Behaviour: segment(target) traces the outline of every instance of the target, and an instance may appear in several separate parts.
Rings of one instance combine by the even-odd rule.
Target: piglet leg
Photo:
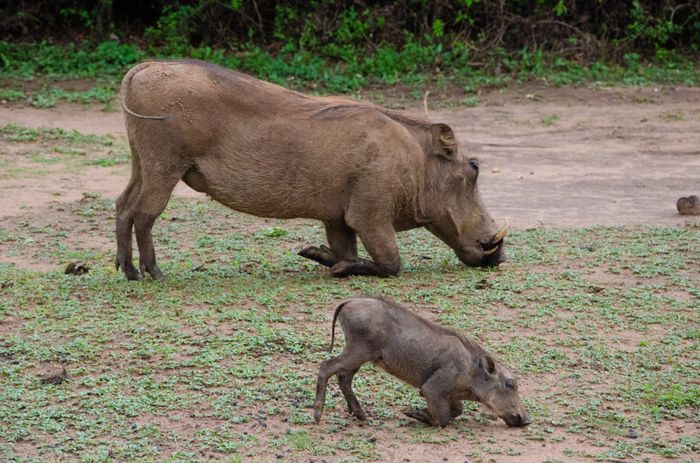
[[[366,421],[367,417],[357,399],[352,388],[352,380],[357,370],[355,370],[348,373],[338,373],[338,379],[340,388],[347,402],[349,413],[355,416],[359,421]]]
[[[449,366],[446,366],[439,369],[425,382],[421,388],[421,393],[426,399],[431,420],[431,424],[434,426],[446,427],[452,417],[451,396],[455,388],[455,382],[458,372]]]
[[[432,418],[430,412],[426,407],[422,409],[405,409],[402,413],[410,418],[415,419],[427,425],[432,426]]]
[[[314,406],[314,419],[317,424],[320,422],[323,412],[327,383],[330,377],[337,374],[347,381],[345,376],[350,375],[350,382],[354,373],[365,363],[374,359],[368,350],[358,346],[353,346],[353,349],[346,349],[338,356],[321,363],[319,370],[317,382],[316,395]],[[353,405],[348,400],[348,406],[350,409]],[[353,399],[355,394],[352,394]],[[360,403],[357,403],[358,408]]]

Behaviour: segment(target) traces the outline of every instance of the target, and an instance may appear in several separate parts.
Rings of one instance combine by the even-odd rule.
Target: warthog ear
[[[453,130],[448,125],[441,123],[438,123],[431,125],[432,142],[433,154],[440,156],[448,160],[453,160],[457,154],[457,144]]]
[[[493,375],[496,371],[495,362],[492,357],[488,354],[484,354],[480,359],[480,365],[483,371],[485,371],[486,375],[489,376]]]

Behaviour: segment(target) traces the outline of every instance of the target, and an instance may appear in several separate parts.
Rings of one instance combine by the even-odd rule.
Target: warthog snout
[[[509,224],[506,225],[489,238],[468,244],[463,244],[454,248],[455,254],[462,263],[469,266],[488,267],[497,266],[506,260],[504,249],[505,243],[505,237],[507,236]]]
[[[497,266],[501,263],[505,262],[506,259],[504,249],[504,241],[502,237],[500,240],[494,242],[493,240],[489,243],[481,243],[483,250],[483,255],[480,266],[489,267]]]

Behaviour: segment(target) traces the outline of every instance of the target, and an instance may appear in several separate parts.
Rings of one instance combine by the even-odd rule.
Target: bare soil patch
[[[679,196],[700,193],[700,88],[669,87],[641,89],[540,88],[528,86],[482,94],[479,107],[430,110],[430,118],[450,124],[456,132],[462,149],[482,160],[481,188],[487,205],[498,220],[508,217],[515,228],[543,226],[579,226],[623,224],[675,225],[698,219],[679,217],[674,205]],[[60,171],[22,182],[3,183],[0,217],[14,216],[22,208],[38,208],[57,199],[51,194],[59,188],[65,192],[66,187],[116,197],[128,181],[128,166],[112,169],[96,169],[66,178]],[[121,114],[65,104],[54,109],[46,110],[11,105],[0,111],[0,124],[14,123],[32,127],[60,127],[85,133],[125,135]],[[197,195],[181,184],[175,195]],[[412,103],[408,110],[422,112],[419,103]]]

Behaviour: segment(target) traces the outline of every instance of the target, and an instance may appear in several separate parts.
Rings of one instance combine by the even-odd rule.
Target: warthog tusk
[[[508,219],[506,219],[506,223],[502,229],[497,232],[494,236],[492,240],[492,243],[498,243],[504,239],[507,235],[510,224]]]
[[[495,246],[494,248],[488,250],[484,250],[483,254],[485,255],[483,256],[489,256],[496,252],[499,248],[499,246]]]

